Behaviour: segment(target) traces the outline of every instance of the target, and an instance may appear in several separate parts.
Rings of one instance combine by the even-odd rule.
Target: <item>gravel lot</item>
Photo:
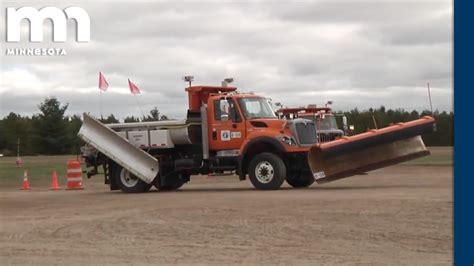
[[[152,192],[141,194],[127,194],[109,191],[99,178],[85,180],[86,189],[82,191],[49,191],[46,185],[27,192],[10,187],[0,187],[0,264],[62,265],[147,264],[277,264],[305,265],[338,264],[380,264],[403,265],[452,264],[452,166],[422,166],[400,165],[323,185],[314,185],[307,189],[292,189],[287,186],[278,191],[255,191],[249,181],[240,182],[236,177],[228,176],[211,178],[200,176],[195,178],[178,192]]]

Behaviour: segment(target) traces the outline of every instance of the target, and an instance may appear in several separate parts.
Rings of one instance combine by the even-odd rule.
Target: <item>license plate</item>
[[[319,172],[313,173],[313,175],[316,181],[317,180],[323,178],[327,177],[326,176],[324,172],[325,171],[323,171]]]

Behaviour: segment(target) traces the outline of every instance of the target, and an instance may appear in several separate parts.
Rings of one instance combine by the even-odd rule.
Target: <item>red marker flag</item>
[[[140,94],[140,89],[132,82],[128,79],[129,88],[132,94]]]
[[[105,91],[107,91],[108,85],[108,83],[105,78],[101,72],[99,72],[99,83],[98,85],[100,90]]]

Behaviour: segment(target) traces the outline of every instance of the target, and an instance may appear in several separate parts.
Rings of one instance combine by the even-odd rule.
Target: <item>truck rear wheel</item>
[[[187,174],[187,175],[182,174],[180,175],[172,175],[167,177],[165,181],[167,182],[165,184],[161,184],[158,182],[159,178],[155,179],[155,180],[154,184],[157,189],[161,191],[172,191],[177,190],[184,185],[184,183],[188,181],[190,177],[191,176]]]
[[[296,172],[298,173],[289,174],[287,178],[286,177],[286,182],[290,185],[295,188],[302,188],[311,186],[314,182],[314,178],[311,173],[304,173]]]
[[[164,185],[157,188],[161,191],[172,191],[177,190],[185,183],[179,182],[173,182],[175,183]]]
[[[250,162],[248,171],[251,182],[255,188],[262,190],[274,190],[279,189],[285,179],[286,173],[286,167],[282,159],[278,156],[272,153],[262,153],[255,156]]]
[[[120,166],[114,165],[115,166],[111,169],[111,173],[115,181],[118,186],[123,192],[130,193],[138,193],[145,192],[149,191],[152,185],[147,183],[143,181],[127,170]]]

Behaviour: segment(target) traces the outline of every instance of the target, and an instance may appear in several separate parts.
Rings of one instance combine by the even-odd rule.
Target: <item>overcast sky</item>
[[[103,114],[113,113],[120,118],[129,115],[140,115],[139,104],[145,113],[156,105],[162,113],[174,118],[185,117],[187,100],[181,76],[194,74],[195,84],[218,85],[224,77],[235,77],[234,85],[242,91],[251,91],[268,97],[287,106],[300,106],[315,103],[320,105],[331,99],[335,110],[364,109],[383,105],[389,108],[429,109],[426,83],[430,81],[434,109],[452,111],[452,23],[453,9],[451,1],[342,1],[298,2],[281,1],[241,2],[197,2],[145,1],[135,2],[119,1],[95,3],[91,1],[15,2],[1,1],[0,35],[5,36],[6,7],[32,6],[38,8],[49,6],[64,8],[71,6],[83,7],[91,18],[91,41],[87,43],[75,43],[75,22],[68,21],[68,42],[54,44],[51,39],[51,22],[44,22],[44,43],[28,43],[28,24],[26,20],[22,23],[21,43],[8,43],[2,38],[0,81],[0,118],[12,112],[28,115],[38,112],[37,106],[46,96],[56,96],[62,103],[69,103],[68,115],[85,112],[100,115],[100,98],[97,86],[99,70],[103,72],[110,86],[108,91],[102,95]],[[64,48],[68,56],[5,56],[6,48],[37,48]],[[143,91],[136,97],[131,96],[127,84],[128,77]]]

